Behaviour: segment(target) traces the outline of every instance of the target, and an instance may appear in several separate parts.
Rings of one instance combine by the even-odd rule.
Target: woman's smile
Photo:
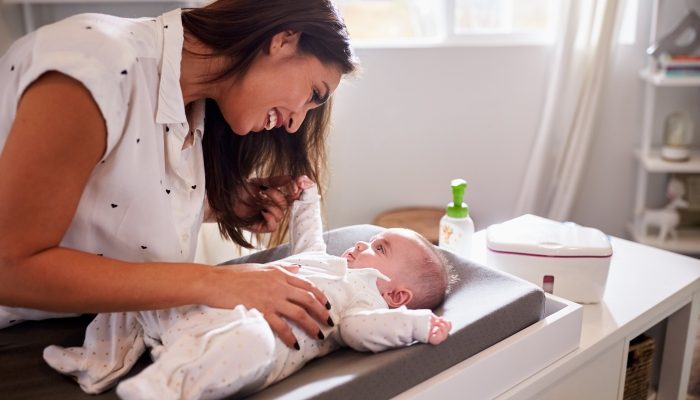
[[[280,111],[276,107],[269,110],[264,122],[263,127],[265,130],[269,130],[273,128],[278,128],[284,125],[284,119]]]

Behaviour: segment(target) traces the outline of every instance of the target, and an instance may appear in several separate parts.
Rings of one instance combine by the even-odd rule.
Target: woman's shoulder
[[[99,14],[79,14],[43,27],[17,41],[0,60],[0,100],[9,105],[6,110],[0,109],[0,117],[7,115],[12,120],[15,106],[26,89],[46,72],[55,71],[68,76],[82,83],[90,91],[106,122],[110,149],[115,145],[123,132],[134,90],[144,81],[143,74],[157,75],[152,70],[157,67],[155,62],[138,62],[145,57],[156,59],[158,37],[156,31],[156,24],[153,19],[128,19]],[[0,123],[0,146],[3,133],[9,131],[9,125]]]
[[[129,70],[132,65],[137,62],[139,57],[155,57],[157,42],[154,19],[129,19],[100,14],[79,14],[37,29],[33,45],[33,58],[47,58],[51,59],[68,57],[77,58],[83,58],[86,62],[97,63],[109,70],[113,69],[118,71]]]

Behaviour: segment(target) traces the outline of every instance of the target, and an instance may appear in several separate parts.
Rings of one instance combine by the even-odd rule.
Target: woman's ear
[[[387,303],[390,308],[397,308],[407,304],[410,302],[413,296],[412,292],[409,288],[401,287],[393,290],[382,295]]]
[[[301,33],[300,31],[287,30],[278,33],[271,39],[268,51],[269,55],[275,55],[281,52],[284,55],[297,55],[298,43]]]

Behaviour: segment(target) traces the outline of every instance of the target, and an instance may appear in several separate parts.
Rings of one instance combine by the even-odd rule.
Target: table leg
[[[698,319],[700,308],[700,291],[693,294],[692,301],[668,317],[666,334],[663,349],[663,354],[657,400],[663,400],[672,399],[685,400],[686,396]]]

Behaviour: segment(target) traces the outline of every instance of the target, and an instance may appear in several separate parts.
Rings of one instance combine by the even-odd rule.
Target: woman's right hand
[[[234,212],[240,217],[249,218],[260,214],[260,220],[244,228],[254,234],[275,232],[289,205],[296,199],[291,199],[280,192],[277,188],[288,186],[293,180],[291,176],[284,175],[264,178],[252,178],[248,180],[246,190],[241,190],[241,200],[234,205]],[[262,206],[253,206],[257,203]]]
[[[295,275],[299,266],[286,263],[279,263],[273,266],[268,265],[262,266],[253,264],[225,266],[213,268],[212,284],[207,287],[208,297],[206,304],[212,307],[231,309],[241,304],[248,309],[254,308],[261,312],[271,328],[289,348],[298,348],[297,339],[288,325],[281,317],[285,317],[294,322],[312,337],[322,338],[322,334],[315,319],[329,326],[330,317],[328,311],[330,305],[324,293],[308,280]]]

